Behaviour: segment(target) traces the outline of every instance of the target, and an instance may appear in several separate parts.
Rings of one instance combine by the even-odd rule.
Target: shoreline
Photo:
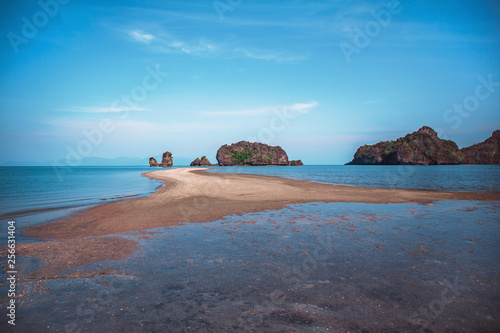
[[[394,203],[429,203],[434,201],[449,200],[500,201],[500,193],[447,192],[370,188],[328,184],[271,176],[206,172],[207,168],[176,168],[145,172],[141,175],[161,181],[165,184],[148,196],[105,203],[84,210],[46,223],[22,227],[20,236],[46,241],[20,244],[18,255],[40,259],[42,263],[36,270],[28,273],[30,278],[42,277],[47,278],[64,275],[76,277],[85,276],[88,272],[73,269],[96,261],[124,259],[138,250],[140,238],[135,235],[122,235],[129,232],[148,233],[148,229],[175,226],[192,222],[196,223],[216,221],[226,216],[283,209],[286,205],[316,202],[350,202],[383,204]]]
[[[121,200],[99,205],[71,216],[40,225],[26,227],[23,231],[23,235],[30,238],[58,240],[82,237],[110,235],[160,227],[176,226],[182,223],[214,221],[228,215],[240,214],[280,209],[288,205],[315,202],[350,202],[383,204],[394,203],[423,203],[446,200],[500,201],[500,193],[449,192],[437,191],[370,188],[328,184],[271,176],[206,172],[207,168],[177,168],[145,172],[144,176],[164,182],[164,185],[151,195],[145,197]]]

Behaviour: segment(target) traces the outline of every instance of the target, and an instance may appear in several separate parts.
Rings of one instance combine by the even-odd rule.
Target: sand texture
[[[383,189],[333,185],[275,177],[253,175],[210,173],[206,169],[179,168],[149,172],[145,176],[165,182],[165,186],[150,196],[114,202],[99,206],[67,218],[24,229],[24,235],[28,237],[47,239],[64,239],[115,234],[139,230],[176,225],[183,222],[207,222],[216,220],[228,215],[279,209],[287,205],[311,202],[352,202],[381,204],[413,202],[417,203],[445,200],[461,200],[500,201],[500,193],[441,192],[433,191]]]

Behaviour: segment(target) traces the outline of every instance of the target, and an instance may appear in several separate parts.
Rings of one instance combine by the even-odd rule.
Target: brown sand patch
[[[24,233],[27,237],[51,239],[61,239],[114,234],[152,228],[176,225],[182,222],[207,222],[216,220],[228,215],[280,209],[289,204],[296,204],[312,202],[352,202],[385,204],[414,202],[427,203],[440,200],[461,200],[500,201],[500,193],[474,193],[423,191],[368,188],[323,184],[306,181],[254,175],[209,173],[201,169],[179,168],[175,169],[147,172],[145,176],[165,182],[166,186],[148,197],[131,199],[105,204],[64,219],[25,229]]]
[[[18,256],[23,256],[32,257],[43,261],[40,269],[30,273],[28,277],[50,278],[56,276],[61,272],[72,268],[106,260],[116,260],[125,258],[132,254],[137,248],[137,241],[121,237],[101,237],[97,238],[78,238],[56,241],[49,241],[37,243],[32,243],[18,244],[16,248]],[[74,272],[70,274],[73,278],[80,275]],[[83,275],[88,274],[82,272]]]

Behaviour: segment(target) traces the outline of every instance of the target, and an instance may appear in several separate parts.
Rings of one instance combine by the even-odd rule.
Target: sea
[[[139,242],[139,249],[128,258],[94,263],[60,272],[42,279],[26,276],[44,265],[39,259],[19,257],[17,327],[20,331],[111,332],[192,332],[494,332],[500,332],[500,204],[496,202],[464,201],[441,201],[431,203],[375,204],[351,203],[312,203],[289,205],[279,210],[233,215],[209,223],[196,223],[121,234]],[[7,222],[13,220],[20,227],[44,223],[108,202],[150,195],[164,184],[141,175],[154,169],[143,167],[83,167],[54,170],[50,167],[0,167],[0,211],[2,227],[0,246],[7,240]],[[210,172],[239,173],[275,176],[348,186],[469,192],[500,192],[500,166],[348,166],[335,165],[291,167],[212,167]],[[3,301],[9,287],[0,281],[0,317],[5,318],[6,312]],[[68,278],[76,270],[89,272],[88,277]],[[21,233],[15,241],[22,242],[41,241],[23,238]]]
[[[159,181],[142,176],[142,174],[152,170],[146,167],[78,167],[56,168],[48,167],[0,167],[0,217],[11,217],[33,215],[44,212],[62,209],[87,207],[102,203],[149,195],[162,185]]]
[[[107,167],[70,167],[64,168],[42,167],[0,167],[0,217],[4,218],[22,216],[35,215],[39,213],[61,209],[89,207],[98,204],[135,197],[148,196],[162,186],[161,182],[145,177],[143,173],[156,170],[148,167],[122,166]],[[212,167],[209,172],[251,174],[282,177],[331,184],[365,187],[470,192],[500,192],[500,166],[494,166],[369,166],[320,165],[299,167],[277,166],[241,167]]]
[[[20,227],[50,221],[104,203],[149,195],[164,185],[159,181],[143,176],[143,173],[156,170],[149,167],[126,166],[80,167],[27,167],[0,167],[0,222],[16,218]],[[398,189],[413,189],[443,191],[474,192],[500,192],[500,166],[474,165],[452,166],[357,166],[335,165],[313,165],[300,167],[278,166],[238,167],[211,167],[209,172],[249,174],[273,176],[312,181],[322,183],[352,186]],[[0,236],[6,231],[2,228]]]

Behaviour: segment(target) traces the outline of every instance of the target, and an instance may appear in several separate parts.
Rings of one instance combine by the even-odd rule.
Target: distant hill
[[[119,157],[111,159],[106,158],[94,157],[82,158],[80,166],[145,166],[145,167],[149,166],[149,158],[141,158]],[[31,161],[11,161],[1,164],[1,166],[52,166],[54,162],[57,162],[59,166],[66,165],[64,160],[60,160],[56,161],[37,162]],[[185,166],[190,164],[191,158],[186,158],[179,157],[174,159],[174,166]]]
[[[431,127],[425,126],[417,131],[400,138],[394,141],[385,141],[372,145],[366,145],[359,147],[355,154],[353,159],[348,165],[437,165],[476,164],[500,164],[500,130],[494,131],[491,137],[483,142],[465,148],[459,149],[456,143],[452,141],[438,138],[437,134]]]

